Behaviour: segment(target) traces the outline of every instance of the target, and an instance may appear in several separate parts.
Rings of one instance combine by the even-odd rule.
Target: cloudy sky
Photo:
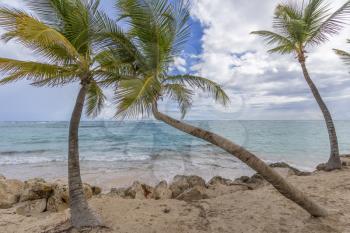
[[[221,83],[231,98],[231,105],[226,108],[213,104],[211,100],[200,94],[196,97],[194,106],[186,119],[243,119],[252,120],[279,119],[283,120],[296,119],[322,119],[322,116],[304,80],[298,62],[291,56],[270,55],[266,53],[266,48],[260,38],[250,35],[251,31],[261,29],[271,29],[271,24],[274,7],[281,1],[275,0],[193,0],[192,17],[192,36],[182,55],[175,60],[174,66],[177,71],[197,74]],[[0,86],[0,121],[35,120],[65,120],[69,119],[76,95],[78,86],[74,85],[69,87],[49,89],[32,87],[24,81],[5,86]],[[345,43],[350,31],[349,26],[329,42],[320,47],[309,50],[307,65],[313,79],[336,119],[350,119],[350,76],[349,71],[332,51],[332,48],[350,49]],[[11,43],[5,44],[0,43],[0,56],[21,59],[35,59],[35,54],[16,44]],[[103,112],[99,119],[110,119],[114,111],[113,107],[110,103]],[[113,16],[113,0],[102,0],[102,6],[109,14]],[[18,7],[23,7],[24,0],[0,0],[1,4],[8,4]],[[162,110],[172,113],[176,111],[172,103],[165,103]],[[345,0],[330,1],[332,9],[341,5]]]

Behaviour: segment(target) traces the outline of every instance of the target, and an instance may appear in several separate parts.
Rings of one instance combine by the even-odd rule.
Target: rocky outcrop
[[[69,200],[68,188],[67,185],[60,184],[56,184],[53,189],[53,193],[52,196],[49,197],[47,203],[47,210],[51,212],[57,212],[62,211],[68,208]]]
[[[17,204],[16,209],[16,213],[27,216],[36,214],[47,211],[56,212],[61,211],[68,208],[69,201],[68,186],[63,183],[51,183],[39,178],[33,179],[23,182],[16,180],[9,180],[4,177],[0,177],[0,208],[6,209],[12,207]],[[87,199],[91,198],[93,195],[97,195],[101,193],[101,188],[84,184],[84,193]]]
[[[24,183],[18,180],[9,180],[4,177],[0,180],[0,209],[5,209],[10,208],[19,201],[19,200],[24,188]]]
[[[50,183],[46,183],[46,181],[45,180],[36,178],[37,179],[32,179],[25,182],[24,189],[20,197],[20,202],[30,201],[31,200],[46,199],[50,197],[53,191],[54,184]]]
[[[206,184],[204,179],[198,176],[193,176],[195,175],[190,176],[178,175],[174,177],[173,181],[170,186],[170,190],[172,191],[172,197],[175,198],[186,190],[192,188],[196,186],[205,187],[206,187]]]
[[[166,181],[162,181],[155,187],[154,192],[154,199],[158,200],[171,199],[172,197],[172,192],[168,186],[167,182]]]
[[[142,183],[138,181],[135,181],[132,186],[125,190],[124,194],[125,196],[133,199],[149,199],[153,198],[154,188],[148,185]]]

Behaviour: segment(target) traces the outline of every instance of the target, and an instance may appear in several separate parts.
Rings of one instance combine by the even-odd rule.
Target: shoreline
[[[328,209],[330,213],[329,217],[319,218],[311,218],[309,214],[299,207],[279,194],[272,186],[263,181],[253,182],[253,177],[241,177],[240,180],[232,181],[221,178],[215,178],[205,183],[201,177],[187,177],[179,176],[168,186],[173,192],[187,178],[197,183],[193,188],[183,191],[176,198],[167,196],[167,192],[160,192],[154,197],[155,189],[164,190],[159,188],[136,182],[127,191],[119,189],[106,194],[99,194],[92,197],[89,201],[90,205],[103,219],[108,229],[94,229],[86,231],[93,233],[122,232],[145,233],[177,233],[181,232],[192,233],[237,233],[241,232],[250,233],[260,232],[271,233],[308,233],[312,232],[323,233],[333,232],[338,233],[346,233],[350,228],[348,221],[350,217],[350,184],[348,178],[350,174],[350,157],[341,157],[346,164],[343,169],[330,172],[316,171],[309,174],[297,174],[293,169],[280,167],[282,163],[276,165],[278,172],[322,206]],[[0,232],[17,233],[27,232],[40,233],[71,232],[67,221],[69,217],[68,209],[57,212],[47,212],[32,214],[18,214],[18,204],[9,209],[0,209]],[[152,196],[143,195],[145,189],[151,190]],[[158,200],[154,198],[160,193],[164,195]]]

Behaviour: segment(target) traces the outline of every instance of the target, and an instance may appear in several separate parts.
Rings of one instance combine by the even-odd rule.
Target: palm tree
[[[294,54],[298,60],[301,66],[305,80],[310,88],[312,93],[322,112],[328,131],[330,143],[330,156],[328,161],[325,166],[325,170],[341,169],[341,161],[339,155],[339,147],[335,127],[330,113],[317,88],[310,76],[306,67],[307,49],[311,47],[319,45],[327,41],[329,37],[336,34],[342,29],[344,24],[350,13],[350,1],[348,1],[333,13],[331,15],[329,7],[324,0],[311,0],[306,4],[302,4],[301,6],[294,2],[289,2],[284,4],[280,4],[276,7],[273,25],[274,31],[255,31],[251,33],[261,36],[266,40],[267,44],[274,47],[268,51],[271,53],[288,54]]]
[[[105,56],[106,51],[96,50],[94,40],[103,30],[116,27],[112,21],[104,14],[98,10],[99,1],[69,0],[34,0],[28,2],[29,6],[39,16],[40,20],[21,10],[5,7],[0,7],[0,26],[7,31],[1,36],[4,41],[15,40],[31,50],[45,62],[35,61],[23,61],[5,58],[0,58],[0,69],[4,77],[0,80],[0,84],[6,84],[25,79],[30,80],[34,86],[47,86],[51,87],[62,86],[75,82],[79,82],[80,88],[71,117],[69,129],[68,176],[71,217],[71,222],[74,227],[79,228],[87,226],[97,226],[102,223],[89,207],[84,195],[82,181],[80,173],[78,131],[84,105],[86,106],[86,115],[94,117],[99,113],[105,103],[105,97],[101,88],[115,83],[116,79],[124,77],[120,70],[128,70],[127,62],[114,56]]]
[[[136,73],[135,78],[128,80],[123,80],[118,83],[118,88],[115,93],[115,99],[117,107],[117,116],[123,117],[137,117],[142,115],[147,116],[151,114],[157,119],[183,132],[204,140],[225,150],[245,163],[260,174],[278,190],[282,195],[298,204],[312,215],[318,217],[327,215],[327,211],[319,206],[302,192],[290,184],[275,171],[252,153],[240,146],[219,135],[173,118],[159,111],[158,104],[166,98],[177,102],[183,117],[192,105],[192,98],[195,93],[194,89],[198,89],[208,93],[218,102],[225,105],[229,102],[228,97],[219,85],[208,79],[188,74],[182,75],[169,75],[169,67],[171,67],[175,57],[179,55],[190,34],[189,15],[189,5],[183,1],[177,1],[170,3],[166,0],[118,0],[117,5],[123,19],[127,22],[130,28],[130,42],[128,46],[130,54],[134,54]],[[113,33],[110,33],[109,38],[111,48],[113,48]]]

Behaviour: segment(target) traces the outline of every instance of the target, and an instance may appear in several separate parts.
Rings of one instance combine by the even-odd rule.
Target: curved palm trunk
[[[317,102],[322,112],[327,126],[330,143],[330,157],[327,163],[326,164],[326,170],[330,171],[336,169],[340,169],[342,164],[340,158],[339,153],[339,149],[337,137],[335,127],[330,113],[319,92],[317,88],[311,79],[309,75],[308,71],[306,67],[305,61],[306,60],[301,58],[299,61],[301,65],[305,79],[311,90],[313,95]]]
[[[155,118],[179,130],[211,143],[223,149],[237,158],[246,164],[260,174],[270,183],[283,195],[297,204],[307,211],[313,216],[318,217],[322,217],[327,215],[327,211],[321,207],[312,200],[308,198],[305,194],[290,184],[282,177],[265,163],[254,155],[241,146],[235,144],[227,139],[216,134],[174,119],[166,115],[159,112],[155,106],[153,112]]]
[[[72,225],[76,228],[98,226],[101,224],[99,219],[97,218],[89,207],[86,199],[84,195],[83,186],[80,171],[79,153],[78,134],[79,126],[84,104],[87,91],[87,84],[82,84],[82,85],[77,98],[70,122],[69,135],[69,143],[68,166],[68,173],[69,195],[69,199],[71,215],[71,221]]]

